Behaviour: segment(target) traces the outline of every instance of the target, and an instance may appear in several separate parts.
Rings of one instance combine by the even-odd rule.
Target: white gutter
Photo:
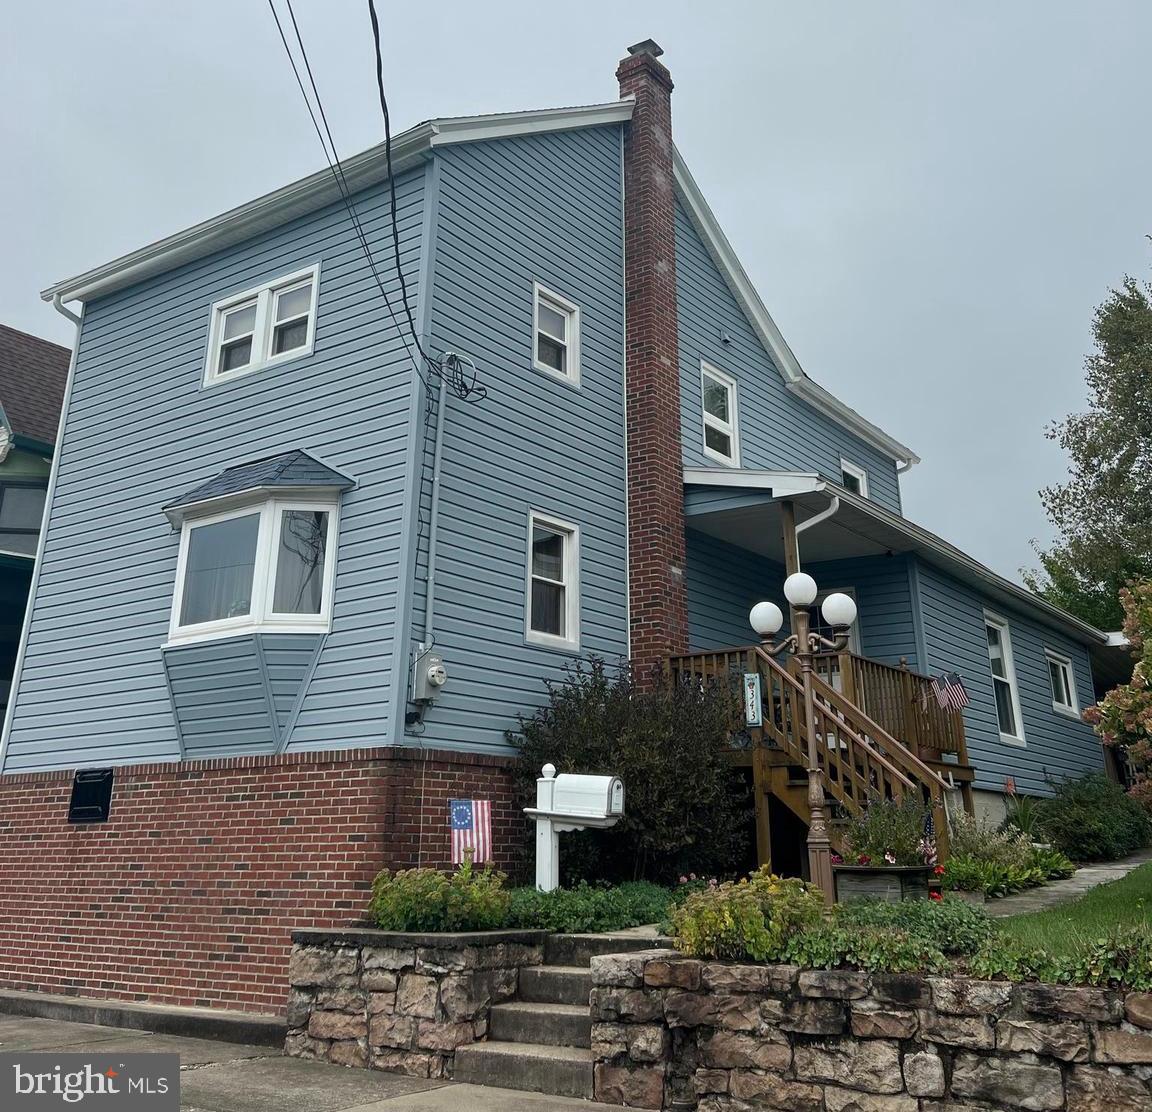
[[[7,707],[0,739],[0,774],[5,771],[6,752],[15,711],[34,607],[35,598],[42,567],[51,513],[62,455],[68,410],[71,397],[81,333],[83,309],[79,315],[62,306],[59,295],[52,298],[53,306],[76,325],[56,441],[54,448],[41,525],[19,643],[15,660]]]
[[[794,532],[798,536],[808,529],[834,516],[840,508],[840,498],[831,494],[829,504],[826,509],[799,523],[794,526]]]

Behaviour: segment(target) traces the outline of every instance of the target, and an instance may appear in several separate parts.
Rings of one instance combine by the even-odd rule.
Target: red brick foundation
[[[372,880],[381,867],[444,866],[449,862],[448,798],[491,798],[497,866],[516,870],[528,844],[524,817],[515,804],[508,758],[412,749],[370,749],[144,765],[117,769],[109,822],[87,826],[67,823],[72,773],[32,773],[0,777],[0,984],[2,988],[102,998],[280,1013],[286,1001],[290,932],[297,927],[344,927],[363,916]]]

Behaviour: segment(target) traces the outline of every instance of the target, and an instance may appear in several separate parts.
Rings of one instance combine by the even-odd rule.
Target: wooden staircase
[[[963,747],[963,724],[942,719],[917,697],[917,681],[926,678],[868,660],[866,679],[886,685],[870,698],[852,654],[824,654],[811,677],[811,709],[817,740],[817,759],[823,778],[830,838],[841,849],[843,829],[850,817],[861,815],[870,801],[916,799],[932,809],[939,858],[948,856],[947,798],[953,788],[962,788],[972,778]],[[735,763],[751,763],[756,799],[757,837],[760,863],[771,863],[768,798],[777,800],[807,825],[811,816],[808,795],[808,721],[804,686],[798,662],[793,656],[785,667],[759,645],[669,658],[669,673],[678,681],[725,683],[742,693],[745,675],[759,675],[761,724],[747,727],[743,746],[733,750]],[[895,709],[901,713],[897,727],[908,738],[928,737],[932,744],[923,756],[891,732]],[[962,763],[945,761],[949,745],[954,753],[958,728]],[[860,702],[854,701],[836,686],[854,691]],[[971,808],[966,792],[963,806]],[[868,712],[876,706],[877,718]]]

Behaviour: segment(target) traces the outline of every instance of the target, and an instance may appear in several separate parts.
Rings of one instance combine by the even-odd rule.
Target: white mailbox
[[[567,815],[598,819],[623,816],[624,810],[624,786],[619,777],[570,774],[556,775],[553,793],[552,810],[555,816]]]
[[[623,817],[625,800],[624,785],[618,777],[594,775],[564,774],[557,776],[555,766],[546,763],[537,782],[537,806],[524,809],[536,822],[536,873],[537,889],[550,892],[559,886],[559,833],[588,828],[604,829],[613,826]]]

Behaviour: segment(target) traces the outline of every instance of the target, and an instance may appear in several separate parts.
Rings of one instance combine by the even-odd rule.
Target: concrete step
[[[549,965],[568,966],[589,966],[592,956],[630,952],[655,948],[669,944],[654,936],[589,934],[553,934],[547,940],[545,946],[545,963]]]
[[[555,965],[523,966],[519,974],[518,998],[523,1001],[589,1006],[591,986],[591,976],[589,967],[572,967]]]
[[[490,1016],[489,1037],[494,1040],[555,1046],[590,1047],[590,1013],[587,1005],[516,1001],[492,1006]]]
[[[456,1050],[453,1081],[544,1093],[556,1096],[591,1099],[593,1088],[592,1052],[585,1048],[549,1046],[510,1042],[487,1041],[461,1047]]]

